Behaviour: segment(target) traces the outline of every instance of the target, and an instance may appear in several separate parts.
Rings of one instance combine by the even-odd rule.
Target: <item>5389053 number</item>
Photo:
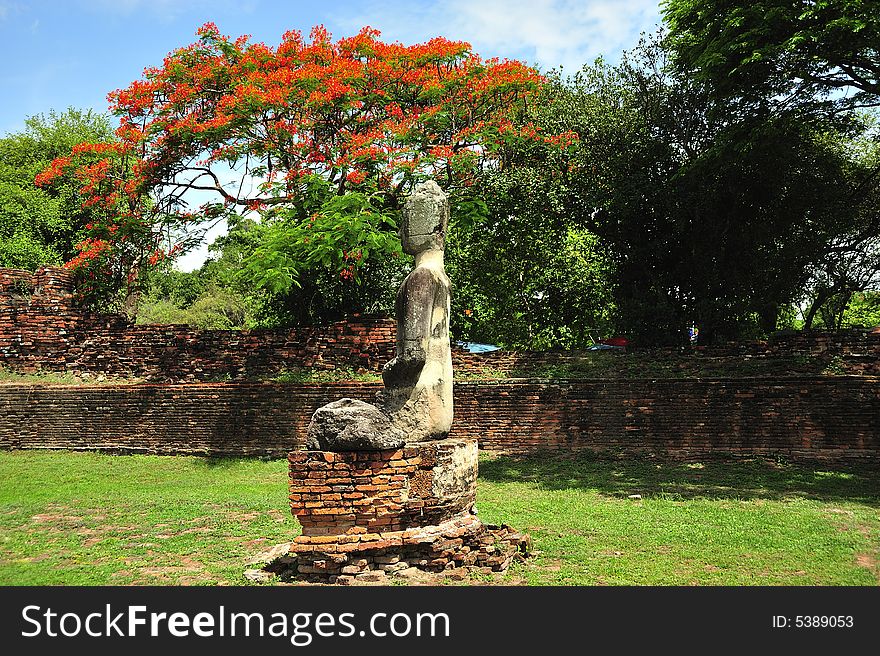
[[[854,624],[853,616],[827,616],[811,615],[801,616],[799,615],[794,617],[794,626],[797,628],[851,628]]]

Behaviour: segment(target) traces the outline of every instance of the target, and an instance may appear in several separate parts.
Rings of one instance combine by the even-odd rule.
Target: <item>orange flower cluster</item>
[[[51,162],[49,166],[38,174],[35,178],[35,184],[38,186],[45,186],[49,184],[54,180],[64,174],[68,166],[70,165],[73,158],[66,156],[56,158]]]
[[[73,170],[86,203],[134,220],[110,222],[120,227],[111,235],[104,230],[102,239],[136,241],[142,263],[154,265],[160,222],[193,220],[179,209],[176,197],[167,203],[158,202],[164,190],[175,185],[181,171],[209,168],[216,163],[256,165],[263,170],[262,199],[222,197],[223,204],[261,211],[299,193],[303,176],[320,175],[339,185],[339,190],[367,187],[388,190],[413,176],[443,172],[464,178],[495,151],[494,147],[515,138],[543,141],[564,149],[574,135],[543,135],[518,121],[526,102],[544,80],[535,70],[517,61],[484,60],[472,53],[469,44],[437,37],[416,46],[382,42],[378,31],[367,26],[354,36],[335,41],[323,26],[314,27],[307,40],[299,31],[286,32],[277,48],[223,35],[212,22],[198,28],[199,41],[171,52],[159,67],[145,68],[143,78],[107,95],[113,112],[120,117],[116,143],[79,145],[68,158],[58,158],[35,181],[44,185]],[[97,250],[90,242],[68,266],[81,266]]]
[[[71,269],[75,269],[87,262],[94,260],[107,251],[111,246],[109,242],[98,239],[88,238],[76,245],[79,252],[77,256],[65,264],[65,268]]]
[[[379,41],[379,32],[368,27],[351,37],[334,42],[322,25],[313,29],[308,41],[297,31],[287,32],[278,48],[221,35],[215,24],[207,23],[198,30],[200,41],[169,54],[162,67],[145,71],[146,78],[110,95],[114,111],[121,115],[120,138],[145,156],[161,162],[185,140],[188,152],[205,151],[207,164],[228,158],[263,157],[269,152],[288,166],[282,178],[295,179],[307,174],[338,176],[357,186],[370,179],[389,178],[412,170],[444,166],[477,137],[474,125],[488,125],[505,117],[542,83],[537,71],[517,62],[484,61],[470,52],[469,44],[438,38],[412,46]],[[440,144],[429,143],[428,135],[439,136]]]

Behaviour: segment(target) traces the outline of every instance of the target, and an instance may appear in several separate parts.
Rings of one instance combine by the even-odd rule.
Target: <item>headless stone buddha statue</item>
[[[452,364],[449,333],[450,283],[445,273],[443,261],[445,238],[449,217],[449,205],[445,194],[434,181],[418,184],[405,205],[400,233],[404,252],[415,256],[415,268],[406,278],[398,292],[395,308],[397,323],[396,356],[383,367],[382,377],[385,389],[378,394],[377,406],[346,397],[316,410],[308,429],[307,448],[332,451],[397,449],[406,443],[446,438],[451,427],[453,414],[452,385]]]

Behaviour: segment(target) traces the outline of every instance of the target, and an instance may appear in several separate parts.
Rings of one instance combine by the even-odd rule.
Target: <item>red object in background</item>
[[[613,346],[623,347],[627,347],[629,343],[625,337],[613,337],[600,340],[598,343]]]

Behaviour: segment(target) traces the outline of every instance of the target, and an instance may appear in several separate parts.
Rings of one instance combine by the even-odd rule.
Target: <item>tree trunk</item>
[[[804,323],[803,330],[807,331],[812,329],[812,325],[816,315],[823,304],[830,298],[831,294],[827,288],[820,289],[812,303],[805,318]]]

